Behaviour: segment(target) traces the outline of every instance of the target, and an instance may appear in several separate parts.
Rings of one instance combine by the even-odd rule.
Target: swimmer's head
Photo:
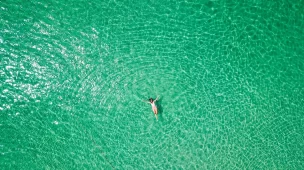
[[[151,98],[149,99],[150,103],[153,103],[154,100]]]

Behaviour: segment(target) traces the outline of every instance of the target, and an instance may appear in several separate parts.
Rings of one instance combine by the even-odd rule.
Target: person
[[[150,103],[152,107],[152,111],[153,111],[156,118],[158,121],[158,115],[157,117],[158,111],[158,109],[155,103],[159,98],[159,95],[155,100],[152,98],[149,99],[149,103]]]

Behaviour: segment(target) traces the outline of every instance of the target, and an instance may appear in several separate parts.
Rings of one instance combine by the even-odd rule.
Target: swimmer
[[[155,103],[159,98],[159,95],[155,100],[152,98],[149,99],[149,103],[150,103],[152,107],[152,111],[153,111],[156,118],[158,121],[158,115],[157,117],[158,111],[157,107]]]

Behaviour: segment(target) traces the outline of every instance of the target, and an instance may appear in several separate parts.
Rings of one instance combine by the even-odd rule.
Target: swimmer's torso
[[[152,104],[151,102],[152,109],[155,115],[156,114],[158,113],[157,108],[155,104],[155,102],[153,102]]]

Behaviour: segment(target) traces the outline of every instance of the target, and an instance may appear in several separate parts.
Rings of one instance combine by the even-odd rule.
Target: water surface
[[[199,1],[195,2],[181,1],[66,1],[62,0],[46,1],[19,1],[6,0],[0,3],[1,16],[0,39],[0,104],[1,121],[0,148],[1,155],[0,164],[1,169],[303,169],[304,151],[304,61],[304,22],[303,1],[255,1],[251,2],[237,1]],[[141,100],[161,96],[159,120],[155,119],[150,106]]]

